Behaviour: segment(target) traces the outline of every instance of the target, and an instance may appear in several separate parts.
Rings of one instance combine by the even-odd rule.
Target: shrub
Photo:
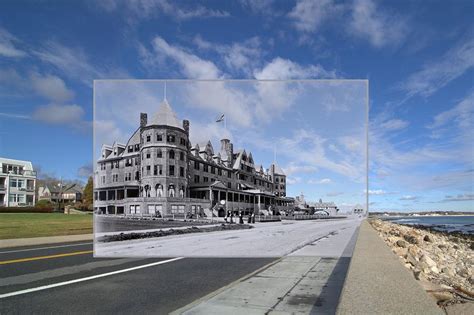
[[[53,211],[53,207],[48,207],[44,206],[42,207],[0,207],[0,213],[52,213]]]
[[[36,207],[39,208],[54,208],[54,204],[49,200],[42,199],[44,200],[40,200],[36,203]]]

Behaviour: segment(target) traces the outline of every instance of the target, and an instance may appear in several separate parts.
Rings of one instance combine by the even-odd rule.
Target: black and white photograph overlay
[[[279,257],[283,256],[347,255],[355,233],[368,208],[368,80],[292,80],[288,81],[224,80],[95,80],[94,85],[94,155],[93,174],[94,192],[94,256],[99,257]]]

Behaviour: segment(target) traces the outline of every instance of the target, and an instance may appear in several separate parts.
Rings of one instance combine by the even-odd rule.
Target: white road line
[[[37,287],[8,293],[0,294],[0,299],[6,298],[14,296],[21,295],[33,292],[44,290],[76,283],[82,282],[105,277],[113,275],[127,272],[141,269],[155,266],[183,259],[184,257],[175,258],[143,265],[133,267],[106,273],[68,281]]]
[[[83,243],[73,244],[63,245],[44,247],[34,248],[17,250],[5,251],[0,251],[0,254],[10,253],[23,252],[28,251],[32,251],[46,249],[61,248],[65,247],[69,247],[85,245],[93,244],[93,242],[88,242],[90,243]]]

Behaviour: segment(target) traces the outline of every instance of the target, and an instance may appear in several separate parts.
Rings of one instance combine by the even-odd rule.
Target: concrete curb
[[[31,246],[49,244],[64,243],[68,242],[85,241],[93,241],[93,234],[82,234],[80,235],[74,235],[58,236],[44,237],[26,238],[12,239],[8,239],[0,240],[0,248],[7,248],[27,246]]]
[[[412,275],[402,264],[399,259],[382,240],[368,222],[364,220],[361,224],[357,241],[337,310],[337,314],[445,314],[436,304],[436,300],[430,297]]]

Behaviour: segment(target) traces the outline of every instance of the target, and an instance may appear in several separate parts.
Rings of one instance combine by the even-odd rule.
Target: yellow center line
[[[15,263],[25,262],[38,260],[55,258],[71,256],[87,254],[93,253],[93,250],[88,250],[86,251],[80,251],[67,253],[52,255],[45,256],[41,256],[26,258],[12,260],[0,261],[0,265],[10,264]]]

